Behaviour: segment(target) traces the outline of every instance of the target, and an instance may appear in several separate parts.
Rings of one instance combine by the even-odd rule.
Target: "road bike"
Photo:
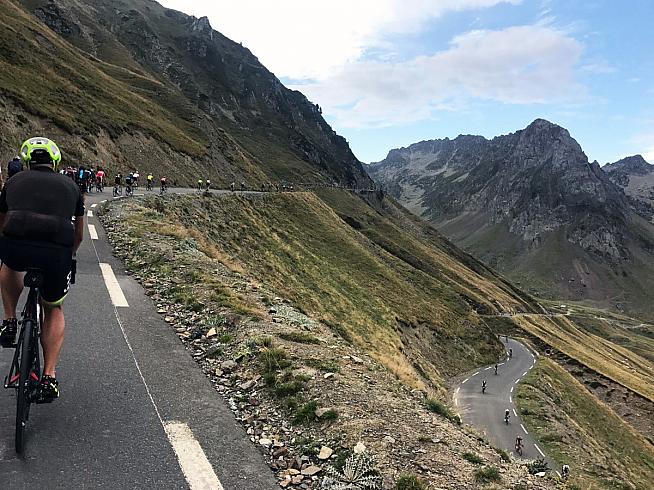
[[[39,301],[39,290],[42,286],[44,279],[42,271],[35,269],[30,269],[25,273],[24,284],[29,290],[28,297],[21,318],[21,327],[9,373],[5,378],[4,388],[15,389],[17,393],[17,401],[15,435],[15,449],[17,453],[22,454],[25,448],[25,429],[29,419],[30,405],[37,401],[39,384],[41,376],[40,335],[43,321],[42,311]]]
[[[518,455],[522,456],[523,454],[523,448],[522,444],[516,443],[515,446],[515,451]]]

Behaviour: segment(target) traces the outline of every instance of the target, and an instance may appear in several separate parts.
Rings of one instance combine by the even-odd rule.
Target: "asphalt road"
[[[535,354],[522,344],[515,340],[502,338],[507,354],[505,359],[498,364],[498,374],[494,375],[494,365],[482,368],[465,379],[455,391],[454,401],[464,422],[471,424],[481,430],[495,447],[502,448],[513,454],[517,458],[521,457],[514,451],[516,438],[519,434],[523,439],[524,448],[522,458],[528,459],[545,458],[553,469],[552,461],[548,459],[521,421],[515,407],[515,390],[518,383],[533,367],[536,361]],[[507,407],[511,413],[508,426],[504,420],[504,414]],[[482,380],[487,380],[486,394],[482,394]],[[511,359],[508,354],[509,348],[514,351]]]
[[[27,431],[27,450],[20,459],[14,452],[15,393],[11,390],[0,390],[0,489],[79,489],[83,488],[132,489],[136,488],[254,490],[279,488],[258,449],[253,446],[224,401],[213,388],[171,328],[157,314],[156,307],[114,257],[96,216],[88,216],[84,242],[79,250],[77,280],[66,301],[66,339],[58,372],[62,396],[52,404],[33,406]],[[0,375],[8,372],[14,349],[0,350]],[[87,209],[94,214],[91,206],[111,197],[112,188],[101,194],[91,194],[87,201]]]

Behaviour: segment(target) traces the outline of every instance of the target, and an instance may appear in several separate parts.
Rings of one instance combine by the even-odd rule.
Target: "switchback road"
[[[23,457],[17,457],[14,450],[15,393],[9,390],[0,390],[0,489],[75,489],[82,488],[133,489],[137,488],[243,490],[279,488],[259,451],[251,444],[226,404],[192,359],[172,329],[158,316],[156,307],[114,257],[95,213],[99,201],[110,198],[113,189],[109,188],[102,194],[91,194],[87,200],[88,222],[85,239],[78,253],[77,284],[73,286],[65,305],[67,323],[66,338],[58,373],[61,384],[61,398],[50,405],[33,405],[27,432],[27,450]],[[0,375],[8,372],[14,349],[0,350]]]
[[[463,380],[454,393],[454,402],[462,417],[463,421],[476,427],[484,433],[493,446],[507,450],[516,457],[521,457],[514,451],[516,436],[522,436],[524,448],[522,458],[528,459],[545,458],[553,469],[552,462],[546,458],[545,454],[522,423],[515,407],[515,391],[520,380],[526,376],[536,363],[536,355],[524,345],[513,339],[503,339],[507,354],[504,360],[498,364],[497,376],[494,372],[494,365],[482,368]],[[504,420],[504,414],[507,407],[510,412],[510,420],[508,426]],[[486,394],[482,394],[482,381],[487,380]],[[512,349],[513,355],[509,358],[509,349]]]

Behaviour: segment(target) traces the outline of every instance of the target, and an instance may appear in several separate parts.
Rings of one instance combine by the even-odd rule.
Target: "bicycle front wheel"
[[[31,375],[31,368],[34,362],[32,345],[32,335],[34,327],[34,322],[30,318],[23,321],[22,341],[19,346],[20,350],[19,367],[19,384],[17,392],[17,406],[16,417],[15,440],[15,451],[20,454],[23,453],[25,446],[25,430],[29,414],[33,381],[30,377]]]

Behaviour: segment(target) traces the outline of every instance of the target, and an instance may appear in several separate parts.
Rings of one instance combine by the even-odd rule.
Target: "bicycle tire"
[[[17,405],[16,416],[15,439],[15,449],[18,454],[22,454],[25,448],[25,429],[29,415],[30,401],[30,386],[31,382],[30,377],[30,373],[33,363],[32,334],[34,326],[34,321],[30,319],[25,319],[23,325],[22,333],[23,337],[21,345],[19,375],[19,386],[17,392]]]

